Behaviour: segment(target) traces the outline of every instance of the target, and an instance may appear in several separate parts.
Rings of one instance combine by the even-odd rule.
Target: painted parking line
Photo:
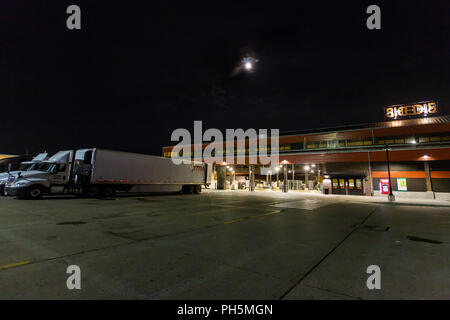
[[[250,219],[255,218],[271,215],[277,214],[281,212],[281,210],[275,210],[277,211],[273,211],[266,213],[257,215],[249,216],[233,220],[223,222],[225,223],[223,224],[231,224],[233,223],[245,221]]]
[[[25,265],[31,263],[31,261],[21,261],[23,262],[19,262],[11,264],[4,265],[0,266],[0,270],[3,270],[17,267]]]

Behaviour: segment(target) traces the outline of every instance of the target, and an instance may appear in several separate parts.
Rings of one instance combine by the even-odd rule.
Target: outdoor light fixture
[[[280,169],[280,167],[276,167],[276,171],[279,171]]]
[[[308,165],[305,165],[304,168],[307,172],[310,168]]]
[[[291,170],[289,170],[288,173],[291,173]]]
[[[314,170],[309,171],[312,173],[314,173]]]
[[[313,169],[316,165],[314,164],[312,164]]]
[[[426,153],[423,157],[426,159],[430,158],[429,157]]]
[[[415,144],[416,144],[416,141],[414,140],[410,143]]]

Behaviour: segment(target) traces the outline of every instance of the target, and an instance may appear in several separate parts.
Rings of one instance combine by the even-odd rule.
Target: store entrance
[[[365,177],[343,176],[336,176],[332,178],[332,194],[353,195],[364,195],[364,186],[363,182]]]

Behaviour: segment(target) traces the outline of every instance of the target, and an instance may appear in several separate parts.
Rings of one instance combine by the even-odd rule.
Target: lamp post
[[[389,153],[389,147],[386,143],[385,147],[386,149],[386,153],[387,165],[388,171],[389,189],[389,193],[388,197],[389,201],[395,201],[395,196],[393,195],[392,188],[391,179],[390,170]]]
[[[278,167],[275,168],[276,172],[276,187],[279,188],[279,172],[280,168]]]

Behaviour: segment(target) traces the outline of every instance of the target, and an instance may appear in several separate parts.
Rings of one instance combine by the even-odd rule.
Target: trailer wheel
[[[110,186],[103,188],[102,191],[102,196],[105,197],[111,197],[115,195],[116,191],[114,187],[108,187]]]
[[[195,194],[197,194],[201,193],[202,190],[201,185],[196,185],[194,191]]]
[[[182,190],[183,193],[186,194],[193,194],[195,191],[195,186],[193,185],[183,185]]]
[[[42,198],[44,191],[42,187],[38,185],[34,185],[34,186],[29,187],[26,193],[25,197],[29,199],[33,199],[33,200]]]
[[[98,197],[99,195],[99,188],[94,186],[90,186],[92,187],[89,187],[86,193],[87,196],[93,198]]]

